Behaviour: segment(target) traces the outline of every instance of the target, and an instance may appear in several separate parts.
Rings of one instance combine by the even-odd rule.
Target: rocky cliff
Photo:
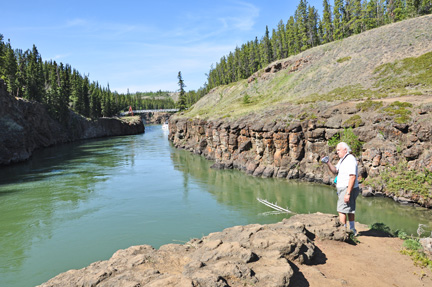
[[[174,113],[167,112],[149,112],[151,113],[146,113],[141,115],[141,117],[146,124],[164,124],[166,121],[167,123],[169,119],[173,114]]]
[[[351,129],[361,147],[358,154],[360,180],[363,184],[363,195],[386,195],[402,203],[414,203],[427,207],[432,206],[432,195],[430,189],[423,193],[401,186],[397,192],[390,190],[383,179],[383,175],[398,177],[398,173],[392,174],[391,168],[398,167],[426,173],[427,178],[432,169],[432,109],[430,96],[411,96],[406,98],[349,102],[323,103],[313,105],[287,105],[261,113],[252,113],[245,117],[233,121],[225,119],[213,120],[191,119],[179,117],[171,118],[169,138],[176,147],[186,149],[215,161],[214,168],[240,169],[251,176],[272,177],[303,180],[331,184],[334,178],[320,162],[322,155],[329,155],[335,164],[337,157],[328,143],[334,139],[335,134],[339,134]],[[402,114],[410,119],[403,123],[399,120]],[[404,99],[411,103],[403,102]]]
[[[6,91],[3,83],[0,79],[0,165],[6,165],[15,162],[23,161],[29,158],[35,149],[51,146],[56,144],[86,139],[109,136],[136,134],[144,132],[144,125],[139,117],[130,118],[126,120],[115,118],[104,118],[96,120],[90,120],[80,116],[72,112],[69,115],[69,121],[65,126],[50,117],[45,106],[39,103],[15,98],[9,95]]]
[[[70,286],[197,286],[207,287],[238,286],[291,286],[297,269],[296,264],[307,264],[319,262],[320,249],[315,246],[315,240],[325,240],[347,241],[348,237],[344,227],[339,222],[336,216],[318,213],[306,215],[297,215],[276,224],[262,225],[257,224],[228,228],[220,232],[212,233],[200,239],[193,239],[183,245],[175,244],[164,245],[157,250],[148,245],[136,246],[117,251],[109,260],[96,262],[85,268],[78,270],[71,270],[56,276],[39,287]]]

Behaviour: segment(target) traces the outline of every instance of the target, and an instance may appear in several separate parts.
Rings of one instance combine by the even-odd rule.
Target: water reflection
[[[133,162],[134,140],[126,137],[121,140],[119,146],[119,140],[113,141],[109,139],[68,144],[37,151],[29,161],[8,167],[0,167],[0,274],[8,273],[11,277],[23,265],[30,248],[39,242],[52,238],[59,220],[65,222],[77,219],[95,211],[92,209],[83,209],[81,203],[89,200],[93,195],[95,184],[107,180],[111,170]],[[115,150],[128,148],[129,153],[125,156]]]
[[[248,176],[237,170],[214,170],[209,168],[212,163],[197,155],[192,155],[186,151],[177,151],[172,153],[171,158],[176,169],[180,170],[185,174],[190,174],[194,180],[202,185],[220,203],[241,211],[245,216],[249,216],[253,213],[269,211],[269,208],[256,201],[257,197],[273,202],[296,213],[310,213],[319,212],[336,214],[336,196],[334,187],[315,184],[302,183],[280,179],[265,179]],[[432,231],[432,210],[401,205],[388,198],[363,198],[359,196],[357,203],[357,221],[369,225],[379,222],[384,223],[394,230],[403,230],[411,234],[415,234],[419,223],[427,225],[426,230]],[[273,215],[273,219],[281,219],[290,215]]]

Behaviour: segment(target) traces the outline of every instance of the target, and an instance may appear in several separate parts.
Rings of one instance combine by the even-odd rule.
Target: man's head
[[[337,145],[336,149],[337,155],[338,153],[339,158],[343,158],[346,154],[351,152],[351,148],[345,142],[341,142]]]

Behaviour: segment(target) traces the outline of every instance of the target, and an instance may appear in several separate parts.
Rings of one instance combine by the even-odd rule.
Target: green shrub
[[[348,57],[345,57],[337,59],[337,62],[340,63],[341,63],[351,60],[351,56],[346,56]]]
[[[389,227],[383,223],[373,223],[370,228],[373,230],[379,231],[384,233],[392,237],[394,236],[394,235]]]
[[[361,103],[359,103],[355,106],[360,109],[363,111],[363,112],[371,110],[374,111],[382,107],[383,106],[383,102],[381,101],[373,101],[369,99],[367,99],[367,100]]]
[[[350,85],[342,87],[335,88],[335,89],[325,94],[319,94],[317,93],[311,94],[299,100],[295,101],[295,103],[302,104],[306,103],[310,103],[320,101],[334,101],[341,100],[345,101],[361,99],[368,98],[382,98],[386,97],[386,94],[373,90],[369,89],[365,89],[359,84],[354,85]]]
[[[432,66],[432,52],[428,52],[418,57],[414,57],[398,60],[392,63],[388,63],[381,65],[375,69],[374,74],[376,74],[376,80],[375,87],[380,89],[382,92],[391,93],[395,93],[400,95],[407,94],[419,93],[421,94],[432,87],[432,69],[429,68]]]
[[[403,102],[396,101],[391,104],[383,109],[384,112],[390,116],[395,116],[395,119],[394,119],[396,123],[407,123],[410,119],[410,117],[411,111],[406,108],[412,108],[412,104],[404,102]]]
[[[247,94],[244,95],[242,100],[243,104],[247,104],[251,103],[251,100],[249,95]]]
[[[422,247],[418,239],[414,239],[410,238],[410,239],[405,240],[403,244],[403,247],[409,250],[413,250],[417,251],[422,249]]]
[[[388,192],[398,195],[403,194],[406,190],[414,194],[418,194],[426,199],[432,198],[431,189],[432,191],[432,173],[426,169],[423,172],[415,170],[409,170],[407,161],[401,161],[396,165],[388,168],[381,173],[381,184],[384,184]]]
[[[428,258],[428,257],[423,251],[423,249],[420,243],[418,238],[411,238],[404,241],[403,246],[404,249],[400,252],[405,255],[409,255],[414,262],[415,265],[421,267],[428,267],[432,269],[432,260]]]
[[[363,143],[357,138],[359,137],[355,135],[352,128],[345,128],[344,131],[336,133],[333,137],[329,139],[328,144],[331,147],[336,147],[339,142],[344,142],[348,144],[351,148],[354,155],[359,156],[361,152]]]
[[[343,123],[343,126],[352,127],[356,128],[361,126],[365,124],[360,116],[361,115],[355,115],[353,116]]]

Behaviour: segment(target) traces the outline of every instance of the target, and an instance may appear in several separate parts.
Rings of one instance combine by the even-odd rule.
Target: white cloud
[[[66,21],[66,27],[71,27],[84,26],[88,25],[88,22],[85,20],[83,19],[78,18],[74,19]]]
[[[259,15],[260,9],[256,6],[250,3],[244,2],[235,2],[239,5],[235,7],[227,8],[233,10],[235,16],[223,18],[220,18],[220,20],[227,29],[231,29],[235,30],[246,31],[252,30],[256,19]]]
[[[56,56],[52,57],[52,60],[59,60],[64,59],[70,56],[72,54],[57,54],[59,55],[54,55]]]

